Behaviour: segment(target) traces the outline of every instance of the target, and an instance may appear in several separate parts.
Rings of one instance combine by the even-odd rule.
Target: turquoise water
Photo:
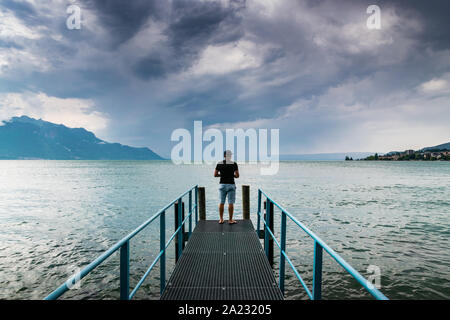
[[[369,276],[368,265],[377,265],[381,272],[381,291],[391,299],[450,299],[450,166],[448,162],[306,162],[282,162],[277,176],[260,176],[258,166],[241,165],[239,184],[250,184],[252,219],[256,222],[257,187],[261,187],[295,216],[321,237],[364,276]],[[213,166],[176,166],[169,162],[121,161],[0,161],[0,222],[2,229],[0,236],[0,299],[41,299],[63,282],[79,267],[84,266],[182,192],[196,184],[206,187],[208,219],[216,219],[217,180],[212,177]],[[63,298],[94,298],[113,299],[118,297],[118,254],[114,254],[106,263],[82,280],[81,286],[66,293]],[[340,267],[325,254],[324,258],[323,299],[365,299],[371,297]],[[156,222],[131,241],[131,287],[137,282],[158,253],[159,247],[159,221]],[[288,223],[288,252],[307,284],[312,285],[313,242],[293,224]],[[137,299],[157,299],[159,294],[159,271],[157,267],[136,295]],[[306,295],[292,272],[287,270],[287,299],[305,299]],[[168,251],[168,271],[173,270],[173,244]],[[237,193],[237,218],[241,216],[241,192]],[[173,232],[173,214],[169,214],[167,236]],[[280,219],[275,219],[277,237]]]

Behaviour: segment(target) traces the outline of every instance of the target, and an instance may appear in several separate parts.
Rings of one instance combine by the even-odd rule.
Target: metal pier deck
[[[282,300],[285,289],[285,270],[286,264],[291,268],[310,299],[320,301],[322,294],[322,258],[324,251],[342,267],[364,288],[377,299],[385,300],[389,299],[375,287],[320,238],[262,190],[258,189],[257,229],[259,234],[264,236],[264,251],[250,219],[250,193],[249,186],[242,186],[244,220],[240,220],[234,225],[225,224],[219,225],[217,220],[206,221],[205,188],[195,185],[183,193],[91,262],[48,295],[45,299],[50,300],[58,299],[74,285],[115,253],[120,253],[120,300],[131,300],[159,261],[159,274],[161,300]],[[156,220],[160,222],[159,253],[130,292],[130,243],[134,237]],[[286,252],[286,233],[288,219],[314,240],[314,262],[312,291],[307,285]],[[166,280],[166,251],[173,240],[175,244],[175,254],[178,261],[168,282]],[[166,240],[166,215],[170,213],[170,208],[174,209],[175,232]],[[275,279],[269,260],[273,263],[274,243],[279,248],[279,262],[278,267],[279,283]],[[274,236],[274,214],[280,214],[280,241]],[[183,245],[188,237],[188,242],[183,251]],[[193,221],[196,226],[192,233]],[[189,228],[187,234],[184,228]]]
[[[229,225],[226,220],[224,224],[219,224],[217,220],[200,220],[190,237],[161,297],[162,300],[282,300],[283,296],[278,286],[268,260],[260,243],[252,222],[248,220],[237,220],[237,224]]]

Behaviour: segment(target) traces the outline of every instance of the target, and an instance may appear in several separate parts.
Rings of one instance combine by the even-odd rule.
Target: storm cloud
[[[203,120],[203,125],[222,128],[233,127],[280,128],[281,153],[302,153],[364,151],[384,152],[400,149],[415,148],[447,142],[450,137],[450,47],[450,4],[445,1],[392,1],[230,0],[158,0],[80,0],[73,3],[81,8],[82,21],[80,30],[68,30],[66,25],[68,1],[22,1],[4,0],[0,7],[0,120],[25,112],[58,121],[58,113],[50,103],[61,103],[60,122],[71,126],[70,109],[78,126],[84,121],[102,138],[139,146],[148,146],[166,156],[171,152],[170,132],[180,126],[191,130],[194,120]],[[381,30],[371,30],[366,27],[367,7],[373,3],[381,7]],[[38,101],[36,108],[33,113],[33,101]]]

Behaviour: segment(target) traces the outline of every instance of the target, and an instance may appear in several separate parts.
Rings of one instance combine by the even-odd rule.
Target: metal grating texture
[[[283,296],[279,289],[271,268],[252,224],[250,220],[238,220],[238,224],[232,225],[225,224],[220,225],[217,221],[200,221],[191,236],[169,280],[161,299],[166,300],[282,300]]]

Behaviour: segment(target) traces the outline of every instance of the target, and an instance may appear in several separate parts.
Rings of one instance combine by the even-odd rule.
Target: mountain
[[[332,153],[310,154],[298,154],[284,155],[280,155],[280,160],[303,160],[314,161],[318,160],[329,161],[336,161],[345,160],[346,156],[356,159],[364,158],[370,155],[372,155],[375,153],[365,152],[350,152],[346,153]]]
[[[450,150],[450,142],[448,143],[446,143],[431,147],[426,147],[416,151],[418,152],[437,151],[441,151]],[[393,155],[400,154],[404,153],[406,151],[392,151],[385,154],[385,155],[389,156]]]
[[[15,117],[8,121],[3,121],[3,126],[0,122],[0,159],[26,159],[81,160],[163,160],[160,156],[148,148],[136,148],[116,143],[109,143],[98,138],[93,133],[81,128],[68,128],[68,127],[41,120],[38,120],[25,116]]]
[[[437,146],[424,148],[423,147],[422,151],[437,150],[435,151],[442,150],[450,150],[450,141],[449,143],[445,143]]]

